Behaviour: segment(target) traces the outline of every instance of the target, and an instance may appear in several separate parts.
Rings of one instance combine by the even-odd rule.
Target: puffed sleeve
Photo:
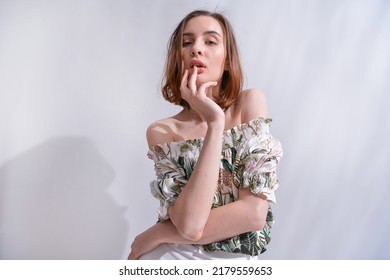
[[[167,157],[162,157],[152,151],[148,151],[148,157],[154,160],[155,162],[154,168],[156,176],[155,180],[150,182],[150,189],[153,196],[159,200],[160,204],[157,210],[158,216],[159,221],[166,220],[169,218],[168,213],[168,208],[173,205],[182,188],[184,187],[185,183],[183,179],[183,176],[179,167]]]
[[[261,131],[252,134],[243,144],[238,154],[238,160],[235,167],[234,178],[239,188],[249,188],[254,195],[264,194],[268,201],[276,202],[275,192],[279,185],[276,170],[283,153],[280,142],[271,135],[268,130],[268,124],[263,123],[263,125],[267,126],[266,129],[262,128]]]
[[[155,180],[151,181],[150,186],[152,195],[159,200],[160,204],[159,208],[157,209],[159,221],[165,220],[169,219],[168,208],[174,204],[177,198],[188,181],[188,180],[191,175],[199,153],[200,141],[195,140],[193,141],[185,141],[168,144],[161,146],[156,146],[149,150],[148,155],[155,163],[154,167],[156,176]]]

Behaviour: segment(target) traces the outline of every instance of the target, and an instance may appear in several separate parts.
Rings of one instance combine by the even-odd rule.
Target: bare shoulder
[[[262,91],[255,89],[247,89],[242,91],[237,100],[237,104],[241,114],[241,121],[244,123],[259,117],[264,117],[264,118],[268,117],[268,109],[267,100],[265,95]]]
[[[150,148],[156,145],[164,143],[173,141],[174,139],[174,132],[173,134],[175,122],[174,118],[170,117],[168,118],[162,119],[155,122],[149,125],[146,132],[146,136],[149,148]]]

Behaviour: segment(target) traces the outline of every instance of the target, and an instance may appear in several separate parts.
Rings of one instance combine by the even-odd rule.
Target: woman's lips
[[[195,59],[193,59],[192,61],[191,59],[190,66],[192,68],[195,66],[199,68],[202,67],[206,67],[204,63],[202,61]]]
[[[197,67],[197,72],[198,74],[202,74],[204,71],[204,67]]]
[[[194,66],[193,68],[192,66],[190,70],[192,74],[195,70],[196,68],[197,74],[201,74],[205,71],[205,67],[201,67]]]

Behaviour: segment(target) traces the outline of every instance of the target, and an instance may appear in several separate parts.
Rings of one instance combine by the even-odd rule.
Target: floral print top
[[[220,165],[220,171],[217,189],[211,208],[216,208],[238,200],[238,189],[247,188],[255,195],[264,194],[268,201],[275,202],[275,191],[279,185],[277,178],[276,169],[279,161],[283,154],[280,142],[269,133],[270,119],[258,118],[234,127],[224,132]],[[169,219],[168,208],[175,203],[176,199],[188,181],[194,168],[205,138],[191,140],[184,140],[156,145],[148,151],[148,157],[154,161],[155,165],[156,179],[152,181],[150,185],[152,194],[161,202],[158,209],[159,221]],[[266,249],[266,245],[270,242],[273,219],[271,208],[269,207],[265,225],[262,230],[244,233],[234,237],[205,245],[196,245],[207,251],[213,251],[220,250],[233,253],[237,252],[253,256],[263,253]]]

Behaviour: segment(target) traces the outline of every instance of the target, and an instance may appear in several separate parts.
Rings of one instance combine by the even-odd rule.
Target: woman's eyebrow
[[[214,34],[220,37],[222,36],[217,32],[215,31],[206,31],[203,33],[203,35],[207,35]],[[193,37],[194,35],[194,33],[190,32],[186,32],[188,33],[184,33],[183,36]]]

